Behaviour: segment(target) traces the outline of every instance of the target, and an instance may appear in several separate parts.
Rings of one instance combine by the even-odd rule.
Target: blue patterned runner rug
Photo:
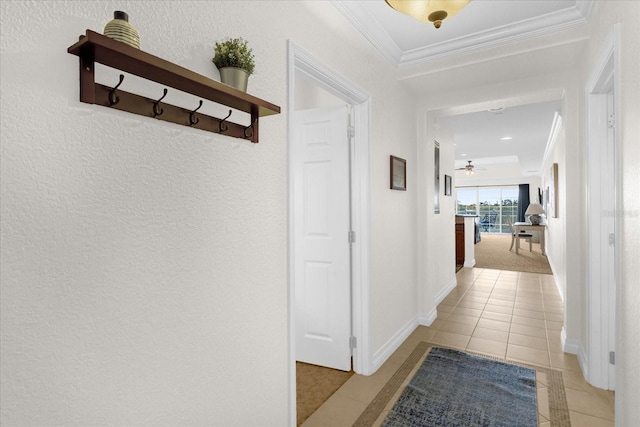
[[[382,427],[421,427],[436,426],[459,427],[538,427],[538,418],[535,370],[492,360],[450,349],[434,347],[403,392],[384,422]]]

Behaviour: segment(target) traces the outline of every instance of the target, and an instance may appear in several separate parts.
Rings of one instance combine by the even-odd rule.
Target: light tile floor
[[[510,360],[562,370],[565,389],[572,425],[582,427],[605,427],[614,425],[614,393],[593,387],[584,380],[576,356],[562,351],[560,337],[563,319],[563,305],[552,275],[472,268],[464,268],[457,273],[457,287],[437,306],[438,316],[430,327],[419,326],[375,374],[368,376],[355,375],[304,423],[302,427],[328,427],[351,426],[420,341],[425,341],[462,350],[466,350]],[[542,407],[540,411],[540,426],[549,426],[548,415]],[[399,391],[375,425],[379,425],[401,391]],[[538,381],[538,388],[544,387],[544,381]],[[544,406],[543,399],[539,399],[539,406]]]

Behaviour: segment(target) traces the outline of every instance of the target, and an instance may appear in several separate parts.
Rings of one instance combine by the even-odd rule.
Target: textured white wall
[[[255,94],[279,105],[285,100],[285,42],[282,36],[268,38],[245,17],[256,7],[262,18],[283,19],[267,4],[194,3],[135,2],[2,2],[2,426],[45,425],[285,425],[287,419],[286,206],[286,117],[279,115],[261,121],[261,141],[258,145],[78,102],[78,59],[65,51],[88,28],[100,31],[116,9],[124,8],[141,34],[143,50],[190,67],[191,57],[211,56],[213,40],[240,33],[256,47],[258,73],[249,85]],[[123,88],[135,91],[136,87],[125,80]],[[117,81],[117,72],[112,71],[110,81]]]
[[[329,2],[252,1],[232,2],[159,1],[29,2],[1,2],[1,20],[2,266],[1,277],[1,425],[155,425],[285,426],[288,422],[287,168],[286,129],[287,40],[292,40],[372,95],[373,258],[374,342],[383,343],[416,314],[415,253],[415,124],[409,93],[394,79],[394,70]],[[78,102],[78,59],[65,51],[87,28],[100,32],[115,10],[125,10],[140,33],[143,50],[216,79],[217,72],[210,63],[215,40],[237,35],[249,39],[257,60],[257,73],[250,78],[248,92],[281,106],[284,113],[261,120],[261,142],[255,144]],[[409,192],[401,193],[388,190],[388,154],[398,155],[409,160]],[[127,78],[122,89],[161,95],[161,87]],[[117,82],[117,70],[100,69],[104,84]],[[179,99],[197,106],[197,98],[184,95]]]
[[[390,87],[372,108],[374,116],[378,115],[379,120],[374,123],[373,135],[381,139],[372,149],[372,184],[373,224],[374,233],[373,238],[372,276],[374,284],[373,293],[373,314],[374,318],[373,333],[374,352],[382,347],[401,329],[417,319],[418,311],[417,298],[418,294],[417,279],[417,208],[416,201],[422,188],[418,185],[417,174],[419,167],[416,151],[416,121],[412,103],[404,90],[397,91]],[[390,155],[406,159],[407,191],[391,190],[389,181],[390,165]],[[392,105],[399,114],[391,120],[385,120],[383,110]],[[390,73],[385,77],[391,81],[395,77]]]

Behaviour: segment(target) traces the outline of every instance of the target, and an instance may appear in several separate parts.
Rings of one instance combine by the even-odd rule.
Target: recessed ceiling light
[[[505,137],[500,138],[500,140],[505,141],[512,140],[513,138],[509,136],[505,136]]]
[[[496,108],[490,108],[486,111],[493,113],[500,114],[504,111],[505,107],[498,107]]]
[[[461,154],[461,157],[466,157],[467,155],[468,154],[463,154],[465,153]]]

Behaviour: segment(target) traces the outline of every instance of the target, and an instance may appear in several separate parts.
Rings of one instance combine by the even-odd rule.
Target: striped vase
[[[138,49],[140,48],[140,40],[138,32],[128,21],[128,17],[127,13],[120,11],[114,11],[114,19],[108,22],[105,26],[103,31],[104,35],[111,38],[127,44]]]

